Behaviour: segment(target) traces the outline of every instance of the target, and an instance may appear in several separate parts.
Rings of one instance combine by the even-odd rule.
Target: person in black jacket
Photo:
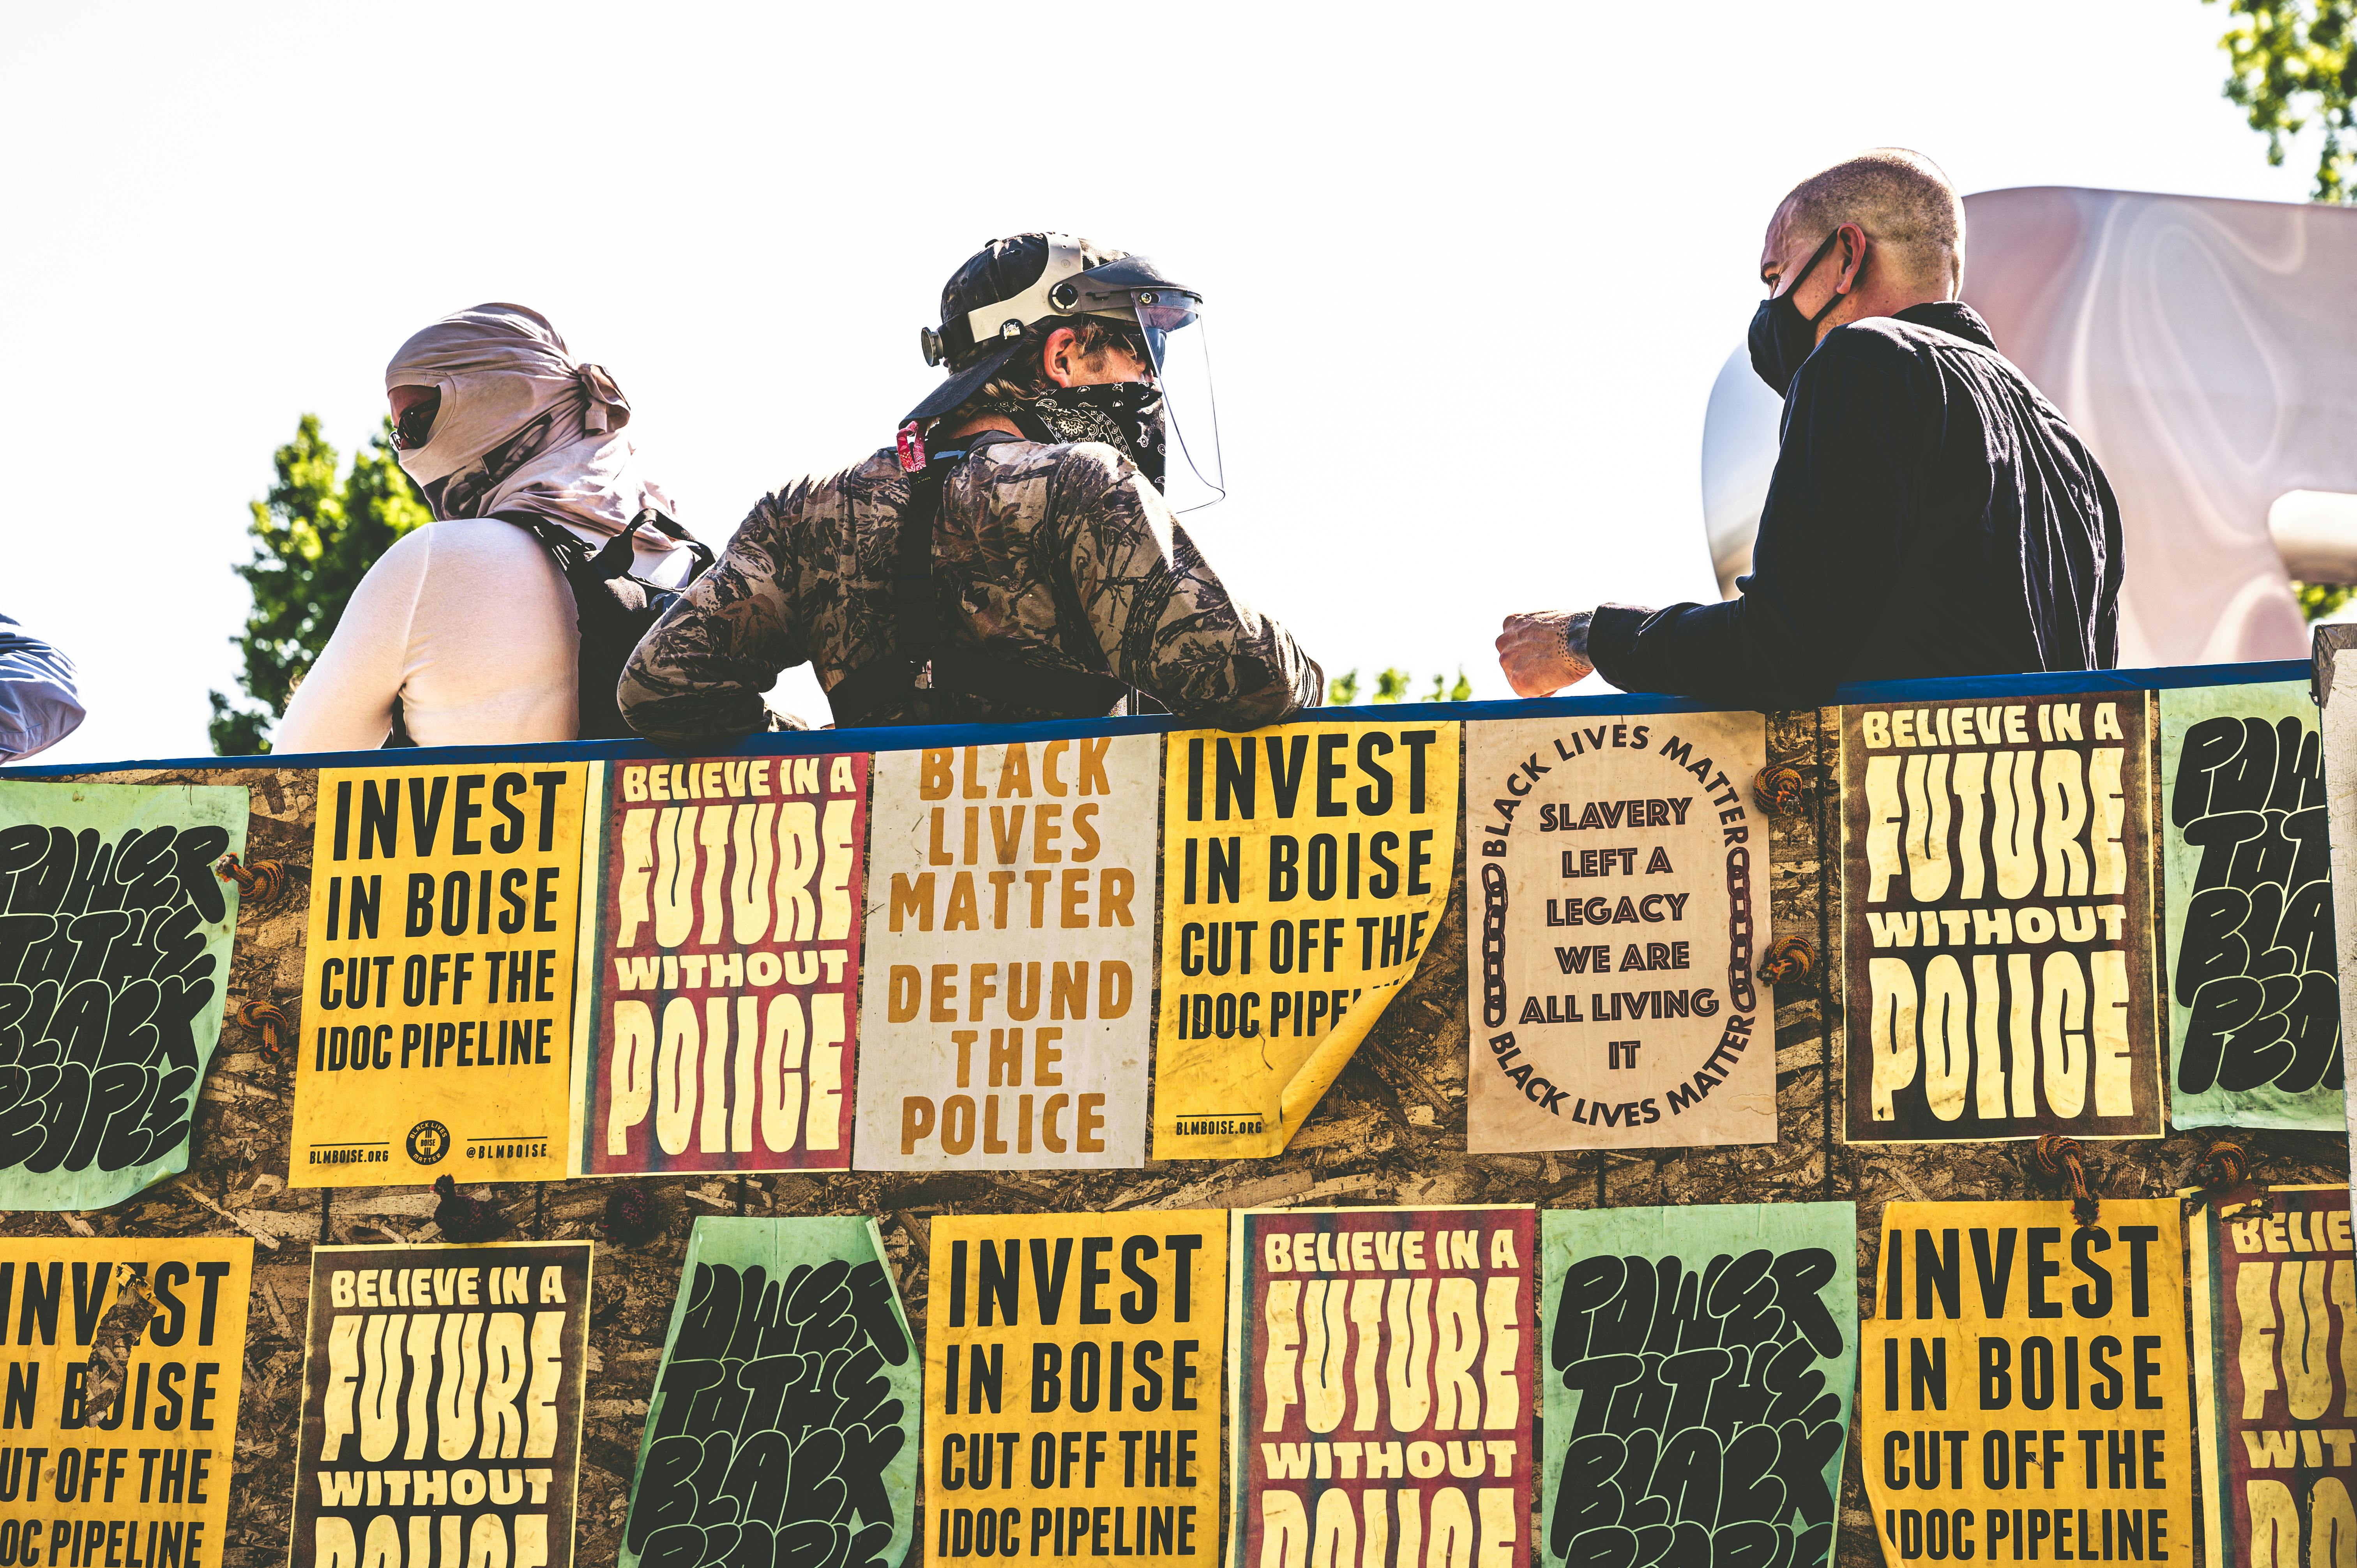
[[[1887,147],[1860,154],[1803,180],[1780,205],[1767,231],[1760,273],[1770,290],[1750,327],[1753,368],[1786,400],[1781,448],[1757,534],[1753,568],[1727,602],[1510,615],[1496,647],[1516,693],[1542,696],[1597,671],[1623,690],[1664,692],[1760,709],[1818,705],[1847,681],[2110,668],[2116,662],[2123,544],[2117,506],[2101,467],[2059,412],[1998,349],[1985,322],[1957,297],[1964,257],[1963,205],[1943,173],[1921,155]]]

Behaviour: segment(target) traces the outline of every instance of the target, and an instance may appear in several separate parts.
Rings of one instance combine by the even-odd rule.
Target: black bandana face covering
[[[1820,245],[1788,289],[1760,303],[1749,329],[1749,348],[1755,372],[1781,396],[1787,396],[1801,367],[1817,345],[1817,326],[1846,295],[1837,292],[1814,317],[1803,317],[1794,300],[1799,290],[1838,240],[1840,231],[1838,227]]]
[[[1116,382],[1069,387],[1049,386],[1030,401],[991,401],[974,403],[974,413],[1004,415],[1031,440],[1051,444],[1095,441],[1113,446],[1128,456],[1159,490],[1164,488],[1166,441],[1162,392],[1156,385],[1145,382]]]

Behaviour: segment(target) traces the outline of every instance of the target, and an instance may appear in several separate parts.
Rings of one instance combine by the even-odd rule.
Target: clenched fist
[[[1522,697],[1544,697],[1584,679],[1595,668],[1584,654],[1590,612],[1544,611],[1509,615],[1495,643],[1502,670],[1514,692]]]

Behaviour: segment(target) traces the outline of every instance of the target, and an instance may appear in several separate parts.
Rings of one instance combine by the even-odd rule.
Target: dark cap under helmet
[[[920,343],[927,364],[946,366],[949,377],[904,417],[904,422],[937,419],[961,406],[1034,338],[1028,330],[1040,323],[1091,314],[1136,327],[1133,290],[1173,286],[1148,260],[1060,233],[1031,232],[992,242],[960,266],[942,289],[940,327],[920,329]]]

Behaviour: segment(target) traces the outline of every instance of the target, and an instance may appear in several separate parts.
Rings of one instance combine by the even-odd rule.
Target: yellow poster
[[[290,1183],[294,1187],[425,1185],[447,1171],[463,1182],[561,1179],[565,1172],[584,848],[585,800],[594,765],[576,761],[321,770],[307,937],[304,1036],[298,1043]]]
[[[1862,1325],[1861,1421],[1865,1483],[1886,1561],[2182,1562],[2193,1559],[2193,1447],[2179,1214],[2176,1199],[2104,1199],[2094,1224],[2078,1226],[2068,1202],[1889,1204],[1885,1210],[1875,1316]]]
[[[0,1359],[5,1359],[5,1403],[0,1403],[0,1563],[115,1564],[117,1568],[208,1568],[224,1560],[234,1466],[253,1251],[251,1239],[0,1239]]]
[[[1228,1216],[1224,1210],[1144,1211],[1121,1214],[942,1217],[933,1219],[925,1378],[925,1439],[931,1559],[1007,1557],[1056,1561],[1116,1556],[1211,1563],[1218,1555]]]
[[[1281,1154],[1397,991],[1409,981],[1441,918],[1451,878],[1458,823],[1459,725],[1413,721],[1400,724],[1308,723],[1245,736],[1200,731],[1171,735],[1165,754],[1163,908],[1154,1154],[1159,1158],[1273,1156]]]

